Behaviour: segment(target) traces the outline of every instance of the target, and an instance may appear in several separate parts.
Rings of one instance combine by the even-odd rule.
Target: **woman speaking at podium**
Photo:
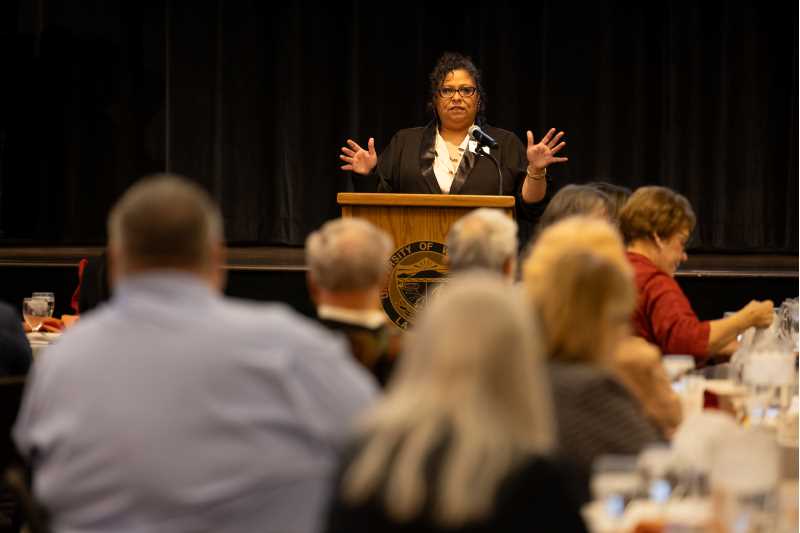
[[[431,105],[435,119],[426,126],[400,130],[394,136],[385,150],[378,157],[373,138],[369,138],[366,149],[350,139],[341,150],[342,170],[353,171],[356,190],[371,192],[496,195],[499,191],[499,172],[490,158],[476,155],[477,149],[493,156],[499,164],[503,177],[501,193],[515,197],[519,214],[524,216],[525,206],[541,202],[547,192],[546,168],[551,164],[568,160],[555,155],[564,147],[563,134],[552,129],[535,145],[532,131],[527,131],[527,149],[512,132],[486,125],[483,118],[486,99],[481,82],[481,74],[470,58],[454,53],[444,53],[430,75]],[[479,127],[477,134],[469,135],[475,126]],[[480,144],[472,137],[481,137],[484,142]]]

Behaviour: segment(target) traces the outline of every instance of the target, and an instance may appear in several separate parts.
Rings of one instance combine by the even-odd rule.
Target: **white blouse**
[[[436,135],[435,148],[436,154],[433,166],[433,170],[440,188],[444,194],[448,194],[464,153],[467,150],[475,153],[477,146],[477,142],[471,139],[469,135],[466,135],[459,146],[455,147],[451,145],[452,149],[448,147],[448,144],[440,134],[437,126]],[[484,152],[489,153],[488,148],[484,147]]]

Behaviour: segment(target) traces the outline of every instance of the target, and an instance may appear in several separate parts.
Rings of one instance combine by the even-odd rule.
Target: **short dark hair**
[[[586,184],[606,194],[610,201],[609,217],[617,224],[619,219],[619,214],[623,206],[632,193],[630,188],[603,181],[595,181]]]
[[[454,52],[445,52],[438,60],[429,77],[430,81],[430,100],[428,104],[429,110],[431,111],[438,122],[438,118],[436,115],[434,102],[438,95],[438,90],[450,72],[457,70],[465,70],[473,79],[477,88],[477,93],[480,97],[476,118],[476,123],[483,126],[485,109],[487,98],[482,85],[482,78],[481,73],[470,57]]]
[[[178,174],[157,174],[142,178],[128,189],[112,208],[108,220],[109,241],[120,249],[125,265],[143,268],[180,268],[187,269],[213,266],[211,250],[214,244],[223,240],[223,226],[221,212],[206,190],[194,182]]]
[[[611,201],[605,193],[594,187],[583,185],[570,184],[564,187],[555,194],[548,204],[538,223],[537,232],[541,233],[547,227],[570,216],[579,215],[590,215],[599,207],[604,208],[608,214],[611,207]]]

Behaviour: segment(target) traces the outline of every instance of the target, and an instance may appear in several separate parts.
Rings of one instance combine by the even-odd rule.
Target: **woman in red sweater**
[[[635,281],[639,294],[633,320],[636,334],[659,346],[664,354],[690,354],[701,360],[712,355],[731,355],[737,346],[736,336],[751,326],[768,327],[773,320],[773,303],[769,301],[752,301],[736,313],[722,319],[707,321],[699,320],[682,290],[673,277],[678,267],[686,258],[685,245],[696,223],[695,215],[688,201],[684,196],[664,187],[651,186],[637,189],[626,203],[620,214],[620,228],[626,240],[628,257],[635,271]]]

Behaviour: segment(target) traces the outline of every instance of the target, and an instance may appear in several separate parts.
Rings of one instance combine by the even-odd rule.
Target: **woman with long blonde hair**
[[[342,469],[328,523],[328,532],[391,531],[461,531],[585,531],[576,504],[567,496],[563,471],[548,456],[554,444],[554,428],[550,395],[538,332],[526,306],[499,277],[487,274],[471,273],[453,278],[421,316],[382,401],[361,418],[357,445]]]
[[[523,278],[529,301],[541,319],[545,347],[550,359],[549,368],[557,419],[559,453],[574,462],[581,479],[577,487],[579,501],[588,499],[588,478],[592,463],[597,457],[607,454],[636,454],[649,444],[664,440],[664,436],[646,414],[647,400],[641,401],[625,383],[617,361],[619,347],[630,337],[630,322],[636,299],[632,270],[626,259],[621,235],[607,221],[585,217],[572,217],[551,226],[542,233],[523,267]],[[668,382],[651,381],[650,395],[659,395],[664,386],[671,395]]]

